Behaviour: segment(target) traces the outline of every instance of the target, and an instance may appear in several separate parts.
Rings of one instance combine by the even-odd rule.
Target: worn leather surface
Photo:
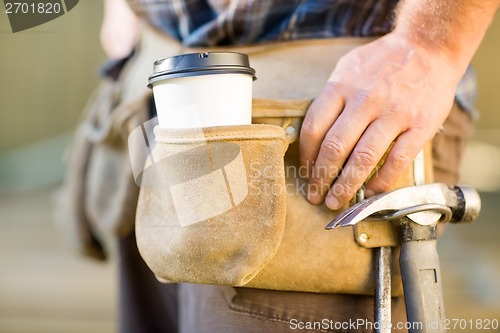
[[[285,169],[290,171],[286,174],[287,202],[287,214],[285,231],[282,243],[276,255],[270,263],[251,281],[245,286],[266,289],[286,290],[331,293],[364,294],[373,294],[374,286],[373,254],[372,250],[359,246],[355,241],[352,227],[342,228],[328,231],[324,230],[325,226],[338,215],[340,211],[331,211],[324,204],[316,206],[311,204],[305,199],[304,186],[304,181],[290,170],[298,170],[299,163],[298,155],[298,143],[291,144],[285,156]],[[290,106],[286,104],[280,104],[275,101],[270,101],[265,109],[275,109],[273,118],[273,112],[267,112],[267,117],[255,118],[254,122],[281,124],[287,126],[294,124],[300,131],[301,117],[293,118],[281,117],[280,107],[288,109],[283,114],[290,115]],[[394,185],[393,189],[401,187],[414,185],[413,167],[410,167]],[[393,270],[392,289],[393,295],[402,295],[402,287],[399,269],[396,264]],[[427,183],[432,181],[432,160],[430,156],[430,145],[426,148],[425,171]],[[394,253],[394,262],[397,262],[398,253],[397,249]],[[260,115],[260,110],[253,113]],[[255,105],[260,106],[260,102]]]
[[[205,129],[169,130],[155,129],[157,143],[152,153],[155,163],[146,164],[137,210],[136,229],[137,244],[142,257],[155,274],[163,280],[241,286],[251,280],[274,256],[281,242],[285,225],[285,202],[283,156],[287,146],[284,129],[271,125],[248,125],[244,126],[214,127]]]
[[[159,188],[142,187],[137,211],[136,232],[139,249],[146,263],[162,281],[205,283],[268,289],[331,293],[373,294],[373,251],[358,245],[355,240],[352,227],[326,231],[323,227],[340,213],[330,210],[324,205],[312,205],[305,200],[304,182],[298,173],[298,147],[294,133],[298,133],[307,102],[296,102],[272,100],[259,100],[254,105],[254,122],[273,125],[260,125],[208,128],[201,130],[163,130],[156,128],[157,145],[153,151],[154,160],[160,161],[184,151],[209,145],[221,140],[239,145],[247,172],[249,193],[241,203],[213,218],[190,224],[199,214],[199,209],[213,211],[213,202],[209,197],[206,201],[193,198],[198,192],[211,195],[219,192],[216,185],[204,178],[176,195],[187,204],[183,209],[184,223],[179,220],[179,213],[171,197],[173,193],[164,185],[190,181],[192,174],[201,175],[215,170],[198,171],[210,161],[199,156],[189,159],[171,159],[165,164],[159,163],[161,176],[153,174],[154,181],[145,181],[151,185],[163,183]],[[413,185],[413,170],[411,167],[393,188]],[[393,273],[393,295],[401,295],[402,290],[398,268]],[[269,141],[269,135],[281,134],[280,139]],[[266,230],[264,235],[261,226],[276,226]],[[432,166],[428,162],[427,171],[430,176]],[[223,195],[217,194],[218,199],[223,201]],[[275,189],[271,196],[268,189]],[[256,166],[262,167],[256,172]]]
[[[115,94],[120,83],[103,80],[89,100],[83,114],[81,122],[76,130],[66,156],[65,162],[67,169],[64,182],[60,189],[55,203],[57,213],[55,217],[61,225],[64,225],[76,250],[86,256],[100,260],[106,259],[107,253],[104,243],[105,234],[124,236],[132,232],[135,220],[135,211],[139,190],[134,181],[129,159],[127,145],[127,137],[130,131],[147,120],[150,91],[133,101],[117,105]]]

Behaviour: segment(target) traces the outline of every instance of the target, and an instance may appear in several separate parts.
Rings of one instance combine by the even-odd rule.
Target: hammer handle
[[[403,243],[401,247],[400,260],[400,265],[403,283],[408,322],[410,327],[409,333],[417,333],[444,332],[444,307],[441,275],[438,254],[436,248],[436,239],[430,240],[416,240]]]

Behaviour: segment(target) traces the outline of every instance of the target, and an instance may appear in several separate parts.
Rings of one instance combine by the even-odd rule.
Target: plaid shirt
[[[133,10],[151,24],[188,46],[208,47],[219,45],[235,45],[252,44],[269,41],[281,41],[305,39],[342,37],[349,36],[368,37],[381,36],[391,31],[393,22],[393,12],[398,0],[127,0]],[[473,106],[476,98],[476,79],[473,71],[468,69],[457,90],[457,101],[474,119],[478,116]]]
[[[390,31],[392,26],[392,12],[398,0],[233,0],[127,0],[134,11],[158,28],[189,46],[241,45],[269,41],[276,41],[347,36],[380,36]]]

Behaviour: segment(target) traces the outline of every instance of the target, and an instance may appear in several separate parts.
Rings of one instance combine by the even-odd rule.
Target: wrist
[[[445,40],[441,38],[435,39],[426,32],[422,32],[418,29],[412,29],[406,27],[402,28],[396,28],[392,33],[409,45],[417,49],[425,50],[430,55],[443,59],[448,65],[454,68],[459,72],[463,73],[467,68],[478,46],[474,47],[468,43],[462,43],[460,40],[452,41]]]
[[[427,43],[420,41],[422,40],[415,39],[413,35],[401,30],[396,29],[385,37],[389,40],[389,43],[406,55],[406,61],[411,61],[411,59],[418,59],[417,61],[421,63],[425,71],[437,71],[442,73],[447,76],[448,79],[457,84],[467,69],[469,62],[467,61],[462,61],[451,56],[448,53],[445,49],[427,45]]]
[[[465,71],[480,43],[498,7],[500,0],[401,0],[396,10],[396,19],[394,33],[402,36],[410,42],[444,58],[454,67],[461,71]]]

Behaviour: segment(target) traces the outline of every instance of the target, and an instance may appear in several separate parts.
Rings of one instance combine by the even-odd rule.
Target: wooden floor
[[[103,333],[116,331],[116,276],[114,263],[99,264],[79,258],[70,249],[60,229],[53,223],[51,205],[53,190],[45,190],[21,195],[0,196],[0,333],[32,333],[84,332]],[[465,319],[495,318],[500,320],[500,223],[495,215],[500,213],[500,194],[484,194],[483,199],[483,213],[478,223],[466,226],[450,226],[439,245],[445,283],[445,297],[448,318]],[[463,332],[476,332],[470,329]]]
[[[71,249],[62,232],[53,222],[51,206],[53,191],[47,190],[29,194],[0,197],[0,332],[5,333],[32,332],[45,333],[116,332],[115,316],[116,298],[115,270],[113,264],[102,264],[80,259]]]

